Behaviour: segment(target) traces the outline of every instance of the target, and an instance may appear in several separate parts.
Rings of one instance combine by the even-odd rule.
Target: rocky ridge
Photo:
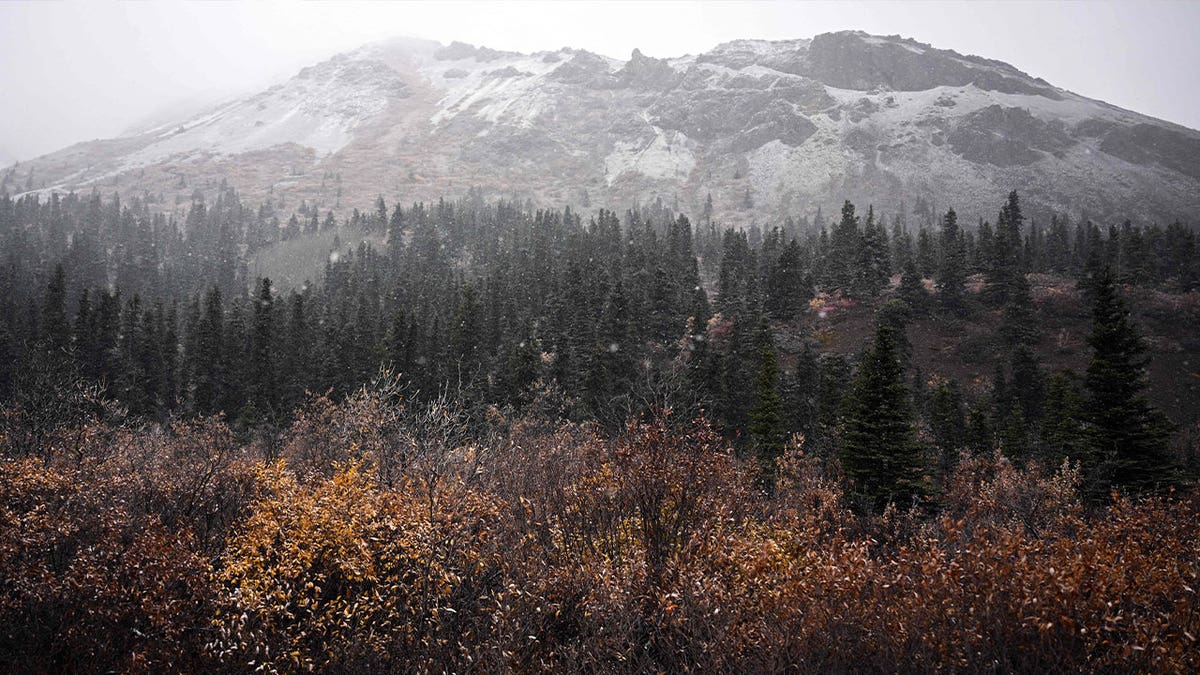
[[[943,50],[908,39],[844,32],[788,41],[737,40],[695,56],[658,60],[636,50],[626,62],[578,50],[520,54],[463,44],[400,39],[371,44],[310,67],[273,88],[198,116],[120,138],[83,143],[0,172],[8,191],[95,190],[149,194],[169,210],[227,179],[249,199],[270,199],[288,209],[304,202],[325,209],[366,208],[377,195],[405,202],[460,194],[473,187],[494,195],[528,197],[548,204],[625,205],[657,199],[695,214],[711,193],[718,219],[736,225],[832,212],[843,199],[875,204],[883,213],[911,212],[913,205],[953,206],[967,217],[991,217],[1003,193],[1018,188],[1032,212],[1161,222],[1192,217],[1200,208],[1200,133],[1065,91],[1000,62]]]

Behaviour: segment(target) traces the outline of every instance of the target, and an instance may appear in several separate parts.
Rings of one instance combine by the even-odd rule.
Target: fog
[[[303,66],[376,39],[400,35],[459,41],[524,52],[570,46],[625,59],[635,47],[652,56],[673,56],[704,51],[721,42],[739,38],[792,39],[845,28],[906,36],[941,47],[1002,60],[1065,89],[1194,128],[1200,127],[1200,46],[1193,33],[1200,24],[1200,3],[936,3],[718,3],[469,3],[216,3],[0,2],[0,86],[6,106],[0,116],[0,165],[44,154],[81,140],[114,136],[148,120],[196,111],[223,98],[248,93],[288,77]]]

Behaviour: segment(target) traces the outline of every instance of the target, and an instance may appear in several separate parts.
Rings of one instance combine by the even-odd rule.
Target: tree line
[[[1005,200],[995,221],[964,229],[950,209],[936,229],[909,229],[845,202],[836,223],[787,222],[768,229],[726,230],[704,215],[698,225],[658,203],[618,213],[602,209],[591,215],[469,195],[464,200],[356,211],[343,222],[308,208],[282,222],[269,205],[249,209],[225,186],[211,203],[198,194],[182,223],[151,211],[145,203],[89,196],[0,198],[0,400],[16,409],[36,411],[48,391],[92,385],[135,417],[155,421],[223,413],[243,433],[274,434],[311,392],[346,397],[384,368],[399,374],[407,397],[418,401],[450,396],[468,406],[554,406],[556,415],[613,428],[655,406],[710,417],[743,454],[759,458],[768,484],[773,463],[798,433],[812,453],[840,459],[853,494],[869,507],[932,497],[961,450],[1000,450],[1016,460],[1085,462],[1089,492],[1101,499],[1116,485],[1145,489],[1177,483],[1180,468],[1166,450],[1170,425],[1145,399],[1146,348],[1120,296],[1119,284],[1152,284],[1182,293],[1198,288],[1195,232],[1181,225],[1101,227],[1055,217],[1045,229],[1025,221],[1016,192]],[[986,394],[971,398],[960,383],[944,377],[928,382],[912,366],[906,326],[924,316],[970,321],[997,310],[1001,315],[999,361]],[[1039,332],[1027,274],[1039,272],[1073,276],[1094,311],[1087,373],[1046,372],[1037,350]],[[343,246],[326,263],[318,284],[285,290],[248,274],[255,253],[329,229],[381,236],[386,243]],[[822,350],[812,338],[811,302],[857,302],[874,310],[876,332],[857,359]],[[978,294],[967,287],[973,274],[983,281]]]

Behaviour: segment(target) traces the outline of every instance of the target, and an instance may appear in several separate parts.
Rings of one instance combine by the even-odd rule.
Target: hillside
[[[432,199],[478,187],[487,195],[528,197],[545,204],[629,204],[660,199],[678,210],[699,215],[711,194],[715,216],[733,226],[829,214],[845,199],[920,220],[953,205],[966,220],[993,218],[994,195],[1018,188],[1034,216],[1053,212],[1115,220],[1188,221],[1200,206],[1200,133],[1071,93],[1000,62],[940,49],[908,39],[845,32],[787,41],[738,40],[701,54],[655,60],[636,51],[625,61],[578,50],[522,54],[403,38],[370,44],[310,67],[270,89],[198,115],[121,137],[79,144],[12,168],[1,179],[10,191],[119,191],[160,197],[163,211],[185,205],[196,190],[213,191],[224,178],[252,201],[270,199],[285,209],[306,203],[342,211],[368,205],[380,194],[403,201]]]

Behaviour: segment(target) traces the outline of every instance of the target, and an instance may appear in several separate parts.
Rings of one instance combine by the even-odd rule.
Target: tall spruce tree
[[[939,302],[944,309],[956,315],[965,312],[965,283],[966,263],[962,237],[957,221],[957,214],[951,209],[943,216],[941,236],[941,256],[938,267],[936,279]]]
[[[66,301],[66,285],[64,267],[60,264],[55,266],[54,272],[47,286],[42,308],[41,335],[47,350],[61,356],[71,344],[71,329],[67,318]]]
[[[988,267],[985,271],[984,297],[996,305],[1005,305],[1014,292],[1014,285],[1019,277],[1023,279],[1024,271],[1021,259],[1022,239],[1021,227],[1024,221],[1016,191],[1011,191],[999,214]]]
[[[191,357],[194,386],[193,398],[195,411],[202,415],[215,413],[220,409],[225,383],[223,338],[224,326],[222,302],[220,289],[214,286],[206,295],[203,311],[196,327],[195,352]]]
[[[755,450],[764,471],[772,472],[775,459],[782,455],[786,441],[786,430],[783,419],[783,406],[779,383],[780,378],[773,333],[765,318],[761,322],[757,333],[758,365],[755,392],[755,403],[750,415],[750,430]]]
[[[275,354],[277,350],[275,321],[276,315],[271,282],[269,278],[262,278],[259,291],[252,309],[252,324],[250,338],[251,398],[261,413],[276,409],[280,399]]]
[[[956,380],[941,380],[934,389],[930,402],[929,419],[930,431],[939,454],[943,473],[948,472],[955,462],[959,451],[967,446],[967,427],[965,410],[961,388]]]
[[[874,216],[873,207],[869,207],[868,215],[858,242],[857,263],[854,273],[855,278],[854,291],[862,297],[871,298],[875,297],[889,284],[891,266],[887,234],[881,222],[877,223]]]
[[[1046,393],[1041,433],[1042,457],[1050,467],[1058,467],[1066,458],[1077,462],[1086,459],[1089,447],[1085,418],[1086,395],[1079,377],[1074,372],[1067,370],[1056,373],[1050,380]]]
[[[871,508],[878,509],[890,502],[905,506],[925,493],[921,452],[916,440],[907,388],[897,349],[896,329],[889,325],[880,325],[877,329],[873,346],[866,352],[844,403],[845,430],[840,449],[840,458],[851,492],[860,496]]]
[[[834,228],[830,238],[828,258],[825,262],[827,269],[827,279],[831,290],[850,291],[855,280],[855,271],[860,235],[858,223],[859,219],[855,214],[855,206],[847,200],[841,209],[841,220]]]
[[[1094,286],[1093,327],[1088,342],[1094,351],[1084,379],[1089,401],[1089,431],[1092,453],[1090,460],[1093,495],[1102,497],[1110,488],[1120,487],[1141,491],[1174,484],[1178,477],[1167,446],[1170,427],[1166,419],[1146,398],[1148,357],[1146,346],[1129,317],[1129,311],[1119,294],[1112,267],[1105,267],[1096,279]]]
[[[812,294],[806,283],[802,267],[800,246],[793,240],[782,247],[780,254],[770,265],[765,293],[767,310],[774,319],[785,321],[795,318]]]

